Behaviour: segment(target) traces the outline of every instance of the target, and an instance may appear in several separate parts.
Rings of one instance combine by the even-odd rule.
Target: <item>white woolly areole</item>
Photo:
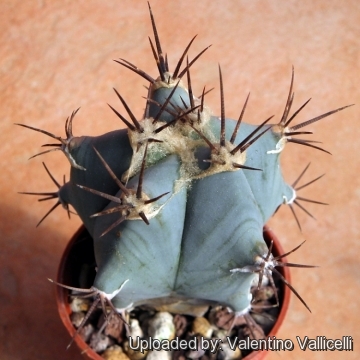
[[[277,154],[281,152],[282,152],[285,147],[287,140],[287,138],[288,137],[284,136],[280,138],[280,139],[277,143],[274,150],[271,150],[267,151],[267,154]]]
[[[142,192],[142,198],[138,199],[134,193],[129,194],[131,195],[124,196],[123,200],[123,204],[128,204],[133,206],[132,208],[124,210],[123,214],[126,215],[126,220],[140,220],[141,218],[138,214],[142,212],[147,216],[148,220],[155,217],[163,207],[158,205],[154,203],[145,204],[145,201],[150,200],[149,196]]]
[[[121,291],[124,286],[129,280],[130,279],[128,279],[124,281],[119,288],[115,290],[111,293],[105,293],[105,292],[100,290],[95,287],[92,288],[98,292],[98,294],[99,294],[106,298],[106,299],[111,300]]]
[[[240,169],[236,167],[233,164],[244,165],[246,161],[246,151],[240,152],[242,151],[238,151],[234,154],[231,154],[231,152],[235,147],[233,144],[226,140],[225,146],[220,146],[220,144],[214,144],[218,151],[212,150],[211,155],[211,164],[209,168],[201,173],[194,178],[203,178],[214,174],[223,172],[228,171],[237,171]]]
[[[188,90],[181,79],[177,78],[173,79],[173,74],[169,72],[164,72],[165,81],[162,81],[160,75],[151,86],[151,90],[154,91],[161,88],[172,88],[179,82],[178,88],[182,88],[184,91],[188,92]]]
[[[264,264],[264,270],[267,270],[271,272],[271,268],[275,267],[276,265],[275,261],[274,263],[273,255],[271,253],[270,256],[268,260],[266,260],[261,256],[256,256],[255,261],[256,265],[258,266]],[[264,255],[265,256],[268,254]]]
[[[287,195],[283,195],[283,203],[287,205],[289,205],[293,203],[297,197],[297,196],[296,192],[294,188],[292,188],[293,194],[292,192],[292,197],[288,200],[286,196]]]
[[[251,305],[248,305],[247,307],[240,311],[236,311],[235,314],[236,317],[244,315],[249,313],[251,309]],[[249,298],[250,296],[249,300],[251,300],[252,296],[251,297],[251,293],[249,293]]]

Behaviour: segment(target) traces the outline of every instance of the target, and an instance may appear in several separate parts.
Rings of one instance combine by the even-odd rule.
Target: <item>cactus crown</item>
[[[305,103],[290,116],[294,95],[293,91],[294,69],[283,115],[277,124],[269,125],[270,117],[257,126],[243,122],[248,96],[237,120],[226,118],[222,73],[219,65],[221,117],[214,116],[206,103],[206,89],[198,98],[193,94],[190,69],[207,48],[189,62],[188,51],[195,38],[190,41],[172,73],[162,49],[152,12],[149,7],[155,42],[149,40],[159,73],[156,79],[122,58],[116,61],[145,79],[149,85],[144,119],[138,120],[118,91],[113,89],[126,111],[125,115],[108,105],[127,128],[94,137],[72,135],[72,123],[79,108],[65,121],[66,139],[24,124],[17,124],[59,140],[59,144],[48,144],[52,148],[34,156],[60,149],[69,160],[71,167],[70,180],[61,186],[43,165],[58,190],[50,193],[24,193],[44,196],[43,200],[57,199],[56,203],[39,223],[58,205],[65,207],[70,215],[69,204],[76,210],[93,238],[98,271],[93,286],[89,289],[76,289],[88,295],[93,294],[100,303],[107,302],[119,312],[125,312],[137,305],[166,306],[175,313],[179,302],[183,312],[193,313],[193,306],[219,304],[229,307],[236,316],[248,312],[253,304],[249,289],[255,282],[259,288],[265,276],[271,279],[276,266],[287,266],[281,260],[282,256],[274,258],[264,242],[262,232],[263,226],[282,204],[289,205],[295,216],[293,204],[308,212],[299,202],[304,201],[323,203],[298,196],[297,191],[321,177],[302,186],[296,187],[308,166],[292,186],[284,182],[278,158],[285,145],[290,142],[324,151],[313,141],[296,137],[312,133],[301,129],[345,108],[341,107],[296,125],[292,125],[293,120],[309,101]],[[304,301],[291,286],[287,284],[309,310]]]

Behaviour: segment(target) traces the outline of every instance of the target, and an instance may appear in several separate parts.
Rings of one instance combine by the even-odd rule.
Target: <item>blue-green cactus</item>
[[[156,45],[151,44],[160,75],[156,80],[125,60],[117,61],[149,81],[149,90],[144,119],[139,120],[133,115],[120,94],[115,92],[128,113],[125,117],[111,107],[127,128],[95,137],[74,137],[71,129],[75,111],[68,120],[65,127],[67,138],[63,139],[45,131],[21,124],[25,127],[42,132],[60,141],[58,148],[63,151],[71,163],[70,181],[62,186],[58,185],[59,190],[53,193],[38,194],[59,199],[55,205],[73,206],[93,238],[97,269],[93,288],[82,291],[92,293],[98,300],[111,302],[118,311],[125,311],[142,304],[154,306],[166,304],[173,312],[180,302],[182,311],[191,313],[192,305],[219,304],[229,307],[235,314],[243,314],[251,308],[250,286],[264,275],[270,276],[279,262],[270,255],[262,234],[263,226],[282,204],[299,204],[297,200],[308,200],[297,196],[295,189],[284,181],[279,161],[279,155],[288,141],[322,150],[311,141],[299,139],[293,136],[310,134],[299,129],[345,108],[339,108],[295,126],[289,125],[306,103],[289,118],[289,114],[293,100],[293,76],[283,116],[276,125],[268,125],[270,117],[259,126],[242,123],[248,98],[238,120],[226,119],[222,77],[219,67],[220,83],[221,117],[213,116],[205,100],[205,90],[199,99],[192,94],[190,67],[203,51],[180,71],[181,66],[194,39],[189,43],[174,72],[170,72],[162,51],[154,20],[150,10]],[[181,79],[187,75],[187,84]]]

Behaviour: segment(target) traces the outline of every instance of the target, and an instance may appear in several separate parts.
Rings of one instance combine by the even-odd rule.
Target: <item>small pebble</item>
[[[171,351],[161,350],[160,351],[152,350],[153,351],[149,351],[147,356],[146,359],[147,360],[171,360],[172,358],[172,353]]]
[[[210,323],[215,326],[222,329],[228,330],[232,327],[246,324],[246,323],[245,319],[241,316],[237,316],[234,321],[234,313],[230,312],[225,308],[221,308],[217,307],[218,308],[213,309],[209,317]]]
[[[177,337],[181,337],[185,332],[188,324],[188,321],[186,317],[182,315],[178,314],[177,313],[174,317],[173,322],[174,322],[176,335]]]
[[[169,304],[168,304],[160,306],[155,306],[155,310],[159,312],[168,312],[176,314],[182,314],[191,316],[196,317],[200,317],[204,316],[207,311],[209,310],[209,306],[195,304],[191,302],[190,303],[185,301],[180,301]]]
[[[229,344],[225,342],[226,343],[221,344],[222,352],[221,351],[218,353],[221,353],[221,359],[226,360],[237,360],[242,358],[241,350],[237,347],[233,351],[230,347]]]
[[[96,332],[97,333],[93,333],[90,340],[90,347],[95,351],[99,353],[103,352],[108,347],[112,345],[113,345],[113,341],[107,336],[104,335],[104,334]]]
[[[158,312],[149,322],[149,329],[148,331],[150,336],[155,339],[161,340],[165,339],[170,340],[174,339],[175,335],[175,326],[173,322],[173,317],[170,313],[166,312]]]
[[[201,340],[197,336],[197,343],[198,345],[196,350],[189,350],[186,354],[187,358],[194,359],[198,359],[204,355],[205,354],[205,350],[201,348],[200,347],[199,345]]]
[[[73,298],[70,303],[70,307],[73,313],[74,312],[79,312],[84,311],[84,312],[88,311],[89,307],[90,307],[90,303],[89,299],[77,298]]]
[[[129,343],[127,340],[124,344],[123,342],[123,348],[127,355],[131,360],[140,360],[145,358],[148,352],[147,350],[143,350],[145,351],[143,353],[138,350],[133,350],[135,349],[130,348]],[[134,343],[132,344],[136,346],[136,342],[132,342]]]
[[[102,357],[106,360],[130,360],[128,356],[124,353],[121,347],[117,345],[113,345],[103,352]]]
[[[181,354],[179,351],[175,351],[174,358],[174,360],[187,360],[185,356],[186,355]]]
[[[137,319],[130,319],[129,326],[130,324],[130,330],[131,336],[134,340],[138,337],[141,338],[144,336],[143,331],[141,328]]]
[[[201,358],[205,353],[205,350],[201,349],[197,350],[191,350],[186,354],[186,358],[191,359],[195,359],[193,360]]]
[[[83,312],[73,312],[72,314],[71,312],[70,318],[73,325],[77,328],[81,325],[82,322],[85,317],[85,313]]]
[[[95,331],[95,327],[91,324],[86,324],[79,332],[79,336],[86,342],[88,342],[90,339],[92,335]]]
[[[193,322],[192,327],[192,332],[197,335],[200,335],[206,338],[211,338],[213,331],[213,329],[211,325],[207,319],[203,317],[196,317]]]
[[[229,334],[227,330],[221,329],[216,329],[213,331],[212,338],[219,339],[221,339],[223,342],[228,340],[225,338],[230,335]]]
[[[120,317],[114,314],[110,315],[106,322],[104,314],[102,314],[99,319],[98,325],[97,325],[99,329],[103,326],[105,326],[103,332],[104,330],[104,334],[112,337],[118,341],[119,343],[123,341],[124,337],[123,338],[124,328],[124,324]]]
[[[268,300],[272,298],[275,294],[274,289],[270,286],[265,286],[257,290],[257,288],[254,292],[254,296],[253,301],[255,302]]]

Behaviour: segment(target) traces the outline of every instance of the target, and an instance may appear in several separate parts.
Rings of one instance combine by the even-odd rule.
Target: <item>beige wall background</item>
[[[312,162],[304,182],[326,173],[322,180],[302,192],[303,196],[330,203],[328,206],[307,205],[317,221],[297,210],[304,233],[299,232],[289,209],[281,209],[269,223],[282,241],[285,249],[290,250],[306,238],[306,244],[288,260],[294,262],[320,265],[318,269],[295,269],[292,273],[293,284],[312,309],[311,315],[296,298],[292,298],[289,313],[277,337],[296,341],[296,336],[340,338],[344,335],[353,336],[355,352],[302,352],[297,345],[294,351],[280,354],[271,353],[268,359],[355,359],[360,344],[358,295],[360,290],[359,273],[360,237],[359,125],[360,117],[360,3],[355,0],[343,2],[328,0],[279,1],[241,0],[205,1],[169,1],[151,0],[163,47],[168,54],[172,68],[192,36],[199,34],[190,51],[191,58],[209,44],[213,45],[193,68],[192,79],[195,92],[200,94],[204,85],[217,87],[206,99],[216,114],[220,109],[217,64],[221,64],[224,81],[227,117],[237,118],[247,94],[252,91],[246,114],[246,122],[257,123],[274,114],[280,119],[286,99],[293,65],[295,69],[295,109],[311,97],[311,101],[298,117],[300,122],[338,107],[353,103],[357,105],[311,126],[314,139],[321,141],[332,156],[290,143],[283,155],[284,175],[291,184],[308,162]],[[65,173],[68,178],[69,166],[63,155],[57,152],[27,161],[30,156],[40,151],[40,145],[49,141],[46,136],[12,125],[19,121],[64,136],[64,120],[75,108],[82,106],[74,122],[74,135],[97,135],[123,126],[105,103],[122,109],[111,88],[116,87],[128,102],[135,114],[141,118],[145,102],[141,97],[146,95],[144,80],[111,60],[125,58],[156,77],[156,70],[147,38],[151,31],[146,1],[111,0],[105,1],[1,1],[0,6],[0,146],[2,170],[0,174],[1,194],[0,249],[0,358],[4,360],[27,359],[81,359],[75,346],[65,352],[69,338],[58,318],[54,297],[54,288],[45,278],[54,278],[61,254],[68,240],[81,223],[74,215],[69,222],[65,211],[58,209],[36,230],[35,225],[50,207],[49,203],[38,203],[34,197],[18,195],[17,191],[54,191],[54,186],[40,163],[44,161],[59,182]]]

